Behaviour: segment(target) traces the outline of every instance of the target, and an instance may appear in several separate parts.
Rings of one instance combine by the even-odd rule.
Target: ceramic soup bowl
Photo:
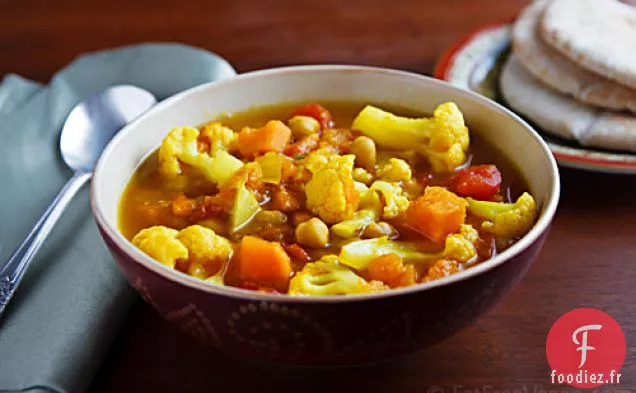
[[[301,66],[267,70],[241,75],[231,80],[202,85],[185,91],[162,102],[121,131],[111,142],[97,165],[92,182],[91,204],[99,229],[118,266],[142,297],[167,320],[206,343],[255,360],[301,365],[353,365],[385,360],[422,349],[451,335],[470,324],[503,298],[526,273],[542,247],[557,207],[560,191],[558,168],[547,146],[533,129],[519,117],[492,101],[439,80],[400,71],[356,66]],[[510,158],[526,181],[540,209],[538,221],[528,234],[510,248],[487,261],[455,275],[427,283],[376,294],[316,298],[272,295],[235,288],[213,286],[169,268],[153,260],[131,244],[118,230],[118,209],[121,196],[131,176],[143,159],[159,146],[163,138],[172,127],[204,123],[222,113],[241,111],[257,106],[288,102],[328,100],[385,103],[430,113],[440,102],[453,101],[460,107],[472,134],[477,134]]]

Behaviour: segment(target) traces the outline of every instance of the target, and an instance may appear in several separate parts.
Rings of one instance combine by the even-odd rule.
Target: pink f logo
[[[585,363],[587,359],[587,350],[595,350],[596,348],[587,345],[588,341],[588,330],[601,330],[602,326],[600,325],[587,325],[579,328],[575,330],[572,336],[574,343],[581,346],[576,349],[577,351],[581,351],[581,362],[578,368],[581,368]],[[582,342],[578,341],[577,337],[579,333],[582,333]]]
[[[589,388],[596,387],[616,381],[613,377],[620,375],[620,370],[623,365],[627,351],[624,333],[616,320],[606,313],[600,310],[591,308],[578,308],[564,314],[554,323],[549,332],[546,341],[546,356],[551,368],[553,383],[566,383],[571,386],[579,388]]]

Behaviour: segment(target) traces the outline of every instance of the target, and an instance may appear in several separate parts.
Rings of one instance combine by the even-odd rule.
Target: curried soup
[[[521,178],[505,158],[469,132],[460,109],[453,102],[439,105],[431,117],[391,107],[361,103],[324,102],[276,105],[235,113],[196,127],[186,126],[169,130],[160,147],[139,166],[122,196],[119,223],[121,231],[134,245],[161,264],[210,283],[270,293],[304,296],[348,295],[374,292],[415,285],[455,274],[482,262],[512,245],[534,225],[538,209]]]

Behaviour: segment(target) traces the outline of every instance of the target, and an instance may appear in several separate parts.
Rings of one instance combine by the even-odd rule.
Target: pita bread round
[[[585,105],[567,96],[556,93],[533,77],[520,63],[513,53],[504,65],[500,79],[500,89],[503,97],[511,108],[540,127],[542,131],[568,140],[575,141],[584,146],[615,150],[636,152],[636,117],[600,110]]]
[[[587,70],[615,81],[636,90],[636,8],[616,0],[553,0],[546,8],[540,24],[540,32],[544,41],[574,62]]]
[[[622,85],[588,71],[580,67],[542,41],[538,29],[540,20],[550,0],[539,0],[529,6],[522,12],[512,28],[512,37],[513,49],[524,68],[536,78],[558,92],[571,96],[581,102],[601,108],[616,110],[628,110],[636,114],[636,89],[631,89]]]

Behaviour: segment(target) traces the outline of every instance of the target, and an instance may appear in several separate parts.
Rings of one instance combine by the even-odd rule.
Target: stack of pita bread
[[[503,68],[500,79],[501,94],[510,107],[540,127],[543,131],[588,147],[636,152],[636,7],[614,0],[537,0],[522,11],[512,29],[512,52]]]

